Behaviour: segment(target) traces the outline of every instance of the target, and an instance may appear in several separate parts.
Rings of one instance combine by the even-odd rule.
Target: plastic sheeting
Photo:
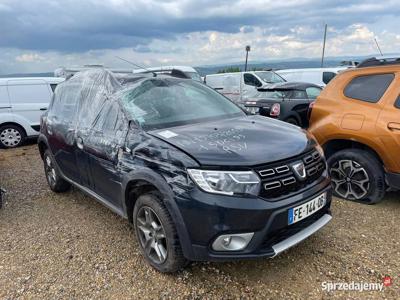
[[[61,167],[73,181],[75,176],[69,176],[68,172],[78,176],[81,184],[90,186],[91,182],[97,187],[97,193],[106,198],[112,198],[116,195],[108,195],[113,188],[114,183],[122,184],[125,174],[138,169],[146,169],[154,171],[163,176],[174,192],[182,193],[191,186],[184,168],[188,166],[197,166],[196,162],[177,149],[153,137],[133,124],[129,129],[129,123],[120,98],[127,89],[135,89],[138,85],[140,78],[132,76],[118,76],[104,69],[94,69],[78,73],[57,87],[52,104],[47,115],[47,126],[51,136],[56,138],[56,146],[59,152],[69,152],[74,154],[66,154],[62,160],[72,160]],[[71,170],[67,169],[68,165],[72,166]],[[79,170],[73,170],[74,166]]]

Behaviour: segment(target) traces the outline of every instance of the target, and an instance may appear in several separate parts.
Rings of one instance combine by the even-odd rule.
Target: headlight
[[[203,190],[207,192],[221,194],[229,195],[238,194],[247,194],[258,195],[260,187],[260,179],[254,172],[250,171],[210,171],[195,169],[188,169],[188,172],[193,181]]]

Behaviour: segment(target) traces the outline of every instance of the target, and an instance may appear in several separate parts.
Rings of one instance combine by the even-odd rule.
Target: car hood
[[[283,122],[260,116],[248,116],[237,118],[220,120],[215,122],[203,123],[182,126],[159,130],[153,130],[148,133],[180,149],[198,161],[201,165],[218,166],[252,166],[286,159],[300,154],[315,145],[314,140],[310,138],[306,132],[295,126]]]

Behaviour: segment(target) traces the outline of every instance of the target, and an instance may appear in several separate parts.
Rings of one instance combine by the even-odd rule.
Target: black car
[[[48,112],[42,117],[39,147],[48,184],[54,192],[63,192],[74,185],[134,224],[141,251],[150,265],[162,272],[173,272],[185,266],[188,261],[214,261],[275,256],[311,235],[330,221],[331,188],[322,151],[313,138],[304,131],[281,122],[259,116],[250,116],[229,100],[204,84],[191,80],[162,75],[142,78],[117,78],[107,70],[91,70],[76,74],[58,86]]]
[[[286,82],[272,85],[258,90],[259,92],[255,99],[249,99],[244,103],[245,107],[249,112],[278,119],[304,128],[308,127],[308,111],[311,103],[315,101],[316,98],[322,90],[319,86],[311,83],[293,82]]]

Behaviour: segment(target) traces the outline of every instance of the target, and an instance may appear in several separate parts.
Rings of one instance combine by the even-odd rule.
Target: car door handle
[[[77,137],[76,142],[78,148],[82,150],[83,148],[83,139],[81,137]]]
[[[388,123],[388,129],[395,131],[400,131],[400,123],[390,122],[392,123]]]
[[[46,108],[40,108],[41,111],[46,111],[48,109]]]

